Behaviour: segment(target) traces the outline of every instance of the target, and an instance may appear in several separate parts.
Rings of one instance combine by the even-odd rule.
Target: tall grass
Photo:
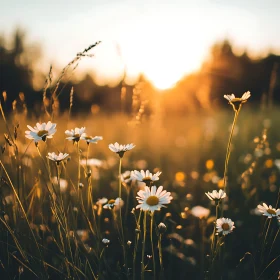
[[[57,131],[52,139],[35,143],[25,137],[26,124],[34,126],[37,120],[27,119],[25,114],[11,114],[7,119],[1,105],[2,120],[0,133],[5,135],[1,144],[0,171],[0,266],[2,279],[174,279],[276,279],[279,268],[279,216],[271,218],[262,217],[256,208],[259,203],[265,202],[279,208],[280,163],[280,140],[278,108],[270,112],[269,119],[246,104],[232,125],[231,108],[213,113],[190,114],[182,117],[164,115],[149,117],[142,112],[138,122],[131,122],[131,116],[119,115],[70,116],[71,108],[67,114],[58,117],[46,106],[41,121],[50,121],[57,123]],[[153,212],[135,209],[137,203],[136,195],[146,184],[133,179],[124,182],[121,172],[136,170],[163,171],[160,180],[147,185],[162,185],[174,198],[166,208]],[[96,144],[88,144],[84,141],[66,141],[65,130],[84,126],[88,135],[102,135],[104,139]],[[71,66],[77,67],[80,58],[87,54],[88,48],[65,67],[52,89],[51,71],[44,90],[44,99],[51,91],[53,102],[58,96],[57,89],[62,78]],[[217,219],[230,216],[236,227],[230,235],[217,235]],[[124,154],[123,159],[108,149],[108,144],[116,142],[133,143],[137,146]],[[230,195],[222,202],[212,202],[206,197],[205,192],[223,189]],[[49,152],[61,152],[70,154],[67,160],[56,163],[46,158]],[[205,213],[195,213],[193,206],[202,205]],[[116,204],[116,198],[121,198],[124,205]],[[69,94],[73,101],[74,89]]]

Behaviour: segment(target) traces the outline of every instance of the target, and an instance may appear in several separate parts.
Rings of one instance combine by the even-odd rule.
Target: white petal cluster
[[[216,224],[216,230],[218,234],[220,233],[224,235],[226,235],[232,232],[234,228],[235,228],[234,223],[231,219],[222,217],[224,218],[221,218],[217,219]]]
[[[65,133],[68,137],[66,137],[67,140],[77,142],[82,138],[80,137],[84,137],[86,135],[85,132],[85,127],[77,128],[78,127],[74,128],[76,129],[66,130]]]
[[[137,199],[139,204],[135,207],[141,209],[141,210],[154,212],[156,210],[160,210],[161,207],[165,207],[164,204],[169,204],[173,198],[170,193],[165,190],[164,191],[162,186],[158,187],[154,186],[150,188],[146,186],[145,185],[145,190],[142,190],[138,191],[137,195]]]
[[[115,142],[114,144],[110,144],[109,147],[109,149],[113,152],[118,153],[121,158],[125,152],[130,150],[134,148],[135,146],[134,144],[120,145],[119,143]]]
[[[209,192],[205,193],[206,195],[210,200],[219,201],[224,198],[226,197],[226,193],[222,190],[217,191],[215,190],[211,191],[213,192]]]
[[[144,170],[139,171],[135,170],[131,172],[131,177],[139,181],[145,182],[146,181],[158,181],[159,179],[159,177],[162,172],[158,172],[154,174],[153,174],[148,170],[144,171]]]
[[[121,174],[121,180],[122,182],[127,184],[131,182],[133,179],[132,175],[131,177],[132,173],[132,172],[127,170],[126,172],[125,170],[125,172]]]
[[[100,199],[97,199],[99,200],[95,203],[98,205],[103,205],[107,203],[108,201],[108,199],[104,197]]]
[[[269,206],[265,203],[264,202],[262,206],[260,203],[257,207],[259,212],[263,214],[263,215],[268,217],[269,218],[276,217],[278,218],[280,214],[280,210],[279,208],[277,209],[273,208],[270,204]]]
[[[106,204],[102,207],[105,209],[112,209],[117,210],[124,205],[124,203],[122,199],[121,198],[118,198],[114,199],[110,199],[107,204]]]
[[[48,153],[47,159],[48,157],[49,159],[58,163],[62,161],[67,157],[70,155],[66,153],[59,153],[57,156],[57,154],[53,152],[54,153]]]
[[[45,141],[47,137],[48,138],[53,138],[53,136],[56,131],[56,124],[49,121],[46,123],[37,123],[35,127],[34,128],[28,125],[26,126],[31,130],[29,131],[25,131],[25,136],[26,138],[34,140],[34,142],[37,142],[41,140]]]
[[[191,209],[192,216],[193,215],[201,219],[206,218],[209,216],[210,212],[210,210],[206,208],[199,205],[195,206]]]
[[[228,100],[230,102],[240,102],[244,103],[250,98],[251,94],[248,90],[247,92],[244,93],[241,98],[234,97],[236,96],[233,94],[228,95],[224,95],[224,98]]]
[[[84,133],[80,138],[82,140],[86,141],[88,144],[93,143],[97,144],[98,141],[103,140],[103,137],[101,136],[94,136],[96,137],[89,136]]]

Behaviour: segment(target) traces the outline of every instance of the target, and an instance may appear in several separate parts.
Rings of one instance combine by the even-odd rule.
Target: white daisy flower
[[[110,150],[116,153],[121,157],[119,158],[122,158],[125,152],[130,150],[134,148],[135,146],[134,144],[120,145],[119,143],[115,142],[115,144],[110,144],[109,147]]]
[[[60,178],[59,182],[60,186],[60,190],[62,193],[66,192],[66,191],[68,187],[68,181],[62,178]],[[54,185],[57,185],[58,183],[57,177],[52,177],[51,180]]]
[[[226,193],[222,190],[221,189],[218,191],[214,190],[211,192],[209,192],[205,193],[207,197],[211,200],[215,200],[213,201],[217,202],[226,197]]]
[[[226,235],[232,232],[234,228],[235,228],[234,223],[231,219],[222,217],[224,218],[221,218],[217,219],[216,223],[216,227],[217,233],[223,233],[221,234]]]
[[[209,216],[210,212],[210,210],[204,207],[197,205],[198,206],[194,206],[191,210],[192,215],[199,218],[200,219],[207,218]]]
[[[46,123],[37,123],[35,127],[33,129],[31,126],[27,125],[27,127],[31,130],[29,131],[25,131],[25,136],[26,138],[34,140],[34,142],[37,142],[41,140],[46,141],[46,138],[53,138],[53,136],[56,131],[56,124],[53,123],[49,121]]]
[[[161,186],[157,189],[155,185],[150,188],[146,186],[145,185],[145,190],[139,190],[137,194],[138,196],[136,197],[138,201],[139,205],[136,206],[136,208],[140,208],[141,210],[154,212],[156,210],[160,210],[161,207],[165,207],[164,204],[169,204],[173,198],[170,193],[165,190],[164,191],[162,186]]]
[[[269,218],[275,217],[280,215],[280,211],[279,207],[278,209],[273,208],[270,204],[269,206],[265,203],[264,202],[262,206],[260,203],[257,207],[260,213],[264,214],[263,215],[268,217]]]
[[[103,140],[103,137],[101,136],[94,136],[96,137],[89,136],[85,134],[84,134],[79,138],[82,140],[86,141],[87,143],[88,144],[93,143],[98,144],[96,143],[100,140]]]
[[[144,171],[144,170],[139,171],[135,170],[131,172],[131,177],[136,179],[137,180],[142,182],[149,183],[159,180],[159,177],[162,172],[158,172],[154,174],[153,174],[148,170]]]
[[[131,175],[132,172],[127,170],[126,172],[125,170],[125,172],[121,174],[121,181],[126,184],[130,183],[133,179],[133,177]]]
[[[230,103],[235,102],[239,102],[244,103],[248,100],[251,95],[249,91],[248,91],[244,93],[241,98],[234,97],[236,96],[234,94],[228,95],[224,95],[224,98],[228,100]]]
[[[77,142],[82,138],[80,137],[84,137],[86,135],[85,132],[85,127],[79,128],[76,127],[75,129],[67,130],[66,129],[65,134],[69,137],[65,138],[68,140],[72,140],[73,142]]]
[[[65,153],[59,153],[58,155],[53,152],[54,153],[48,153],[47,159],[48,158],[53,161],[57,163],[58,164],[62,161],[66,159],[67,156],[68,158],[69,154]]]
[[[103,238],[102,241],[103,244],[107,246],[110,244],[110,240],[105,238]]]
[[[107,204],[106,203],[103,207],[104,209],[108,209],[113,210],[111,209],[117,210],[121,207],[122,207],[124,203],[122,199],[121,198],[117,198],[115,199],[110,199]]]
[[[108,202],[108,199],[104,197],[102,198],[97,200],[96,204],[98,205],[102,205]]]

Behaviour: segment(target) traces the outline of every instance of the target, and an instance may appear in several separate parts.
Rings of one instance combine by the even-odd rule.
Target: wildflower
[[[142,190],[138,191],[137,196],[138,194],[137,198],[139,205],[136,206],[136,208],[140,208],[141,210],[154,212],[156,210],[160,210],[161,207],[166,207],[162,204],[169,204],[173,198],[170,193],[165,190],[164,191],[162,186],[161,186],[157,189],[155,185],[150,188],[146,186],[145,185],[145,190]]]
[[[106,203],[107,203],[108,199],[104,197],[100,199],[97,199],[99,200],[95,203],[98,205],[102,205]]]
[[[217,203],[221,200],[226,197],[226,193],[222,190],[221,189],[218,191],[214,190],[211,192],[209,192],[205,193],[207,197],[211,200],[213,200]]]
[[[67,157],[70,155],[66,153],[59,153],[57,156],[54,152],[52,153],[48,153],[47,159],[48,158],[53,161],[57,163],[57,165]]]
[[[52,123],[49,121],[46,123],[41,123],[43,124],[37,123],[36,126],[33,128],[27,124],[27,127],[31,130],[29,131],[25,131],[25,136],[26,138],[34,140],[36,143],[41,140],[46,142],[46,138],[53,138],[53,136],[56,131],[56,124]]]
[[[235,228],[234,223],[231,219],[227,218],[219,218],[218,220],[217,218],[216,225],[217,233],[223,233],[221,234],[226,235],[232,232],[234,228]]]
[[[130,183],[132,180],[133,179],[131,175],[132,175],[130,171],[125,171],[125,172],[121,174],[121,181],[126,184]]]
[[[165,224],[161,222],[158,226],[158,230],[160,234],[162,234],[166,232],[167,228]]]
[[[118,198],[114,199],[110,199],[107,204],[106,204],[102,207],[105,209],[110,209],[110,210],[114,209],[116,210],[123,206],[124,203],[122,199],[121,198]]]
[[[84,131],[85,131],[85,127],[81,127],[83,128],[77,128],[69,130],[71,131],[67,130],[66,129],[65,133],[68,137],[65,139],[69,140],[73,140],[73,142],[79,142],[80,139],[86,135]]]
[[[192,215],[201,219],[203,218],[207,218],[209,216],[210,212],[210,210],[201,206],[198,205],[198,206],[193,207],[191,210]]]
[[[107,246],[110,244],[110,240],[105,238],[103,238],[102,241],[103,244]]]
[[[118,154],[120,158],[122,158],[125,152],[130,150],[134,148],[135,146],[134,144],[120,145],[119,143],[115,142],[115,144],[110,144],[109,147],[110,150]]]
[[[96,143],[100,140],[103,140],[103,137],[101,136],[97,136],[93,137],[91,136],[87,136],[84,132],[80,138],[82,140],[86,141],[87,143],[88,144],[93,143],[98,144]]]
[[[127,242],[128,247],[129,246],[133,243],[129,240]]]
[[[162,172],[158,172],[154,174],[153,174],[148,170],[146,170],[146,172],[143,170],[139,171],[135,170],[131,172],[131,177],[132,177],[139,181],[144,182],[147,184],[148,184],[155,181],[159,180],[159,177]]]
[[[268,217],[269,218],[275,217],[280,215],[280,211],[279,207],[278,209],[273,208],[270,204],[269,206],[265,203],[264,202],[262,206],[260,203],[257,207],[260,213],[264,214],[263,215]]]
[[[224,98],[228,100],[230,103],[235,102],[239,102],[243,103],[247,102],[247,101],[251,95],[249,91],[248,91],[244,93],[241,98],[234,97],[236,96],[234,94],[228,95],[224,95]]]
[[[68,181],[62,178],[60,178],[59,181],[60,190],[63,194],[67,189],[68,185]],[[53,177],[52,176],[51,181],[53,184],[58,184],[58,180],[57,177]]]

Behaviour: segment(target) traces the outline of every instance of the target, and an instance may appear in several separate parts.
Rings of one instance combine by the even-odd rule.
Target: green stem
[[[79,142],[77,142],[77,147],[78,161],[78,176],[77,180],[78,194],[78,198],[79,196],[79,191],[80,185],[79,187],[80,183],[80,175],[81,177],[80,172],[80,153],[79,146]]]
[[[152,250],[153,266],[153,276],[154,280],[156,280],[156,269],[155,256],[154,251],[153,236],[153,224],[154,218],[154,214],[152,211],[151,215],[150,226],[150,232],[151,246]]]
[[[209,272],[210,278],[211,278],[215,255],[215,250],[217,245],[216,242],[217,244],[216,237],[216,225],[218,217],[219,211],[219,203],[216,203],[216,217],[213,231],[212,236],[213,236],[212,239],[211,248],[210,259],[210,263]]]
[[[121,202],[120,200],[119,210],[120,227],[121,239],[121,245],[123,250],[123,254],[124,262],[125,269],[127,269],[126,250],[125,244],[124,233],[122,219],[122,211]],[[121,177],[121,176],[122,158],[120,158],[119,167],[119,197],[121,201],[122,186]]]
[[[143,235],[142,246],[142,250],[141,267],[141,280],[144,280],[145,272],[144,258],[145,254],[145,249],[146,233],[146,221],[147,211],[144,211],[143,226]]]
[[[235,113],[234,118],[232,125],[228,142],[227,146],[226,157],[224,167],[224,173],[223,177],[224,185],[225,192],[227,192],[227,180],[226,178],[228,170],[228,165],[231,152],[230,148],[231,148],[232,139],[234,130],[238,117],[240,111],[242,106],[242,104],[241,102],[239,106],[237,111],[235,107],[231,102],[231,104],[233,107]]]
[[[160,232],[159,237],[158,243],[159,253],[159,259],[160,263],[161,275],[163,272],[163,263],[162,248],[162,243],[161,245],[162,241],[162,235]]]

